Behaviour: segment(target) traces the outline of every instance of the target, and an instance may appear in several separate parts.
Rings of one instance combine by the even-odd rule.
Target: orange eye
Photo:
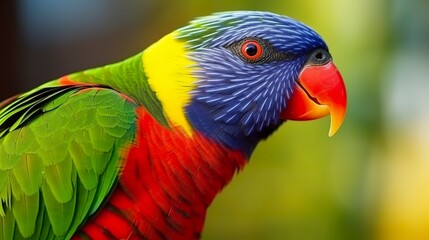
[[[248,40],[243,43],[241,47],[241,53],[247,60],[251,61],[255,61],[259,60],[263,53],[263,51],[262,47],[260,43],[254,40]]]

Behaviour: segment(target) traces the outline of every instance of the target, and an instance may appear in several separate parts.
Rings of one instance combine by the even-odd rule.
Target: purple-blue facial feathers
[[[226,12],[195,20],[189,25],[179,30],[179,39],[186,40],[189,50],[189,57],[198,64],[193,73],[197,80],[196,87],[191,93],[192,97],[191,103],[185,109],[188,118],[194,128],[207,136],[220,142],[235,150],[239,150],[249,156],[259,141],[265,138],[280,126],[281,122],[279,115],[287,106],[287,101],[293,93],[297,78],[309,56],[314,50],[322,48],[327,50],[327,46],[318,34],[306,26],[290,18],[265,12]],[[256,38],[267,42],[277,55],[286,56],[279,59],[274,58],[261,62],[249,62],[242,59],[236,51],[232,50],[235,45],[248,38]]]

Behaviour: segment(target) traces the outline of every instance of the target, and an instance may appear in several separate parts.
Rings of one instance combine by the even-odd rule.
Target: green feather
[[[7,209],[6,212],[5,216],[0,218],[0,239],[6,240],[10,240],[14,239],[16,222],[15,219],[14,214],[13,214],[11,209]]]
[[[50,86],[47,88],[39,88],[25,94],[9,105],[0,110],[0,130],[4,130],[0,134],[0,138],[5,134],[14,130],[20,126],[29,119],[40,110],[40,106],[61,94],[68,91],[73,90],[79,87],[63,88],[65,87],[56,89],[48,84],[46,84]],[[6,129],[3,125],[8,125],[8,121],[14,121],[14,125],[9,125]],[[19,118],[16,121],[15,118]]]
[[[91,190],[97,187],[98,183],[98,176],[94,169],[93,169],[91,165],[91,161],[89,157],[83,153],[82,147],[80,145],[77,141],[74,140],[70,143],[69,150],[80,179],[85,188],[86,189]]]
[[[5,142],[3,141],[1,142],[0,143],[0,170],[7,170],[12,169],[13,165],[14,167],[19,160],[21,156],[17,155],[6,152],[6,148],[3,143]]]
[[[50,186],[43,184],[42,187],[42,192],[46,209],[48,214],[53,231],[57,236],[64,236],[72,221],[75,205],[75,195],[73,194],[71,199],[66,202],[59,202],[52,192]]]
[[[118,173],[119,167],[118,169],[119,160],[121,159],[116,159],[117,160],[116,164],[109,164],[105,170],[104,174],[102,176],[101,174],[100,182],[103,182],[103,184],[99,185],[96,193],[96,197],[94,200],[94,204],[91,206],[90,213],[91,214],[95,213],[98,208],[104,201],[104,197],[99,197],[102,196],[106,196],[109,194],[110,190],[116,181],[116,177]],[[117,151],[119,149],[113,148]],[[115,160],[113,157],[112,160]]]
[[[22,194],[20,199],[15,201],[12,207],[13,214],[15,218],[19,229],[22,236],[26,238],[32,236],[35,231],[37,215],[39,210],[39,192],[32,195]]]
[[[48,240],[51,239],[66,239],[63,237],[64,238],[59,237],[56,237],[53,231],[52,227],[45,227],[50,225],[50,221],[47,212],[46,208],[41,207],[38,216],[36,229],[34,235],[30,238],[35,240],[44,239]],[[41,199],[40,203],[41,202],[43,201],[43,197],[40,193]]]
[[[76,187],[76,199],[75,210],[74,214],[73,221],[70,225],[66,239],[70,238],[76,230],[88,217],[88,213],[96,196],[96,189],[89,190],[79,181],[78,180]]]
[[[93,148],[97,151],[99,151],[103,153],[108,152],[111,150],[114,144],[115,140],[116,139],[112,137],[108,135],[107,135],[104,128],[98,125],[96,125],[89,129],[88,130],[91,143]]]
[[[73,170],[71,158],[67,158],[57,164],[52,165],[44,167],[44,173],[47,185],[49,186],[50,191],[55,198],[59,203],[64,203],[70,201],[73,195],[74,191],[72,184],[74,183],[69,179],[72,179],[72,174]]]
[[[38,155],[34,154],[23,154],[22,158],[18,163],[13,169],[13,173],[18,183],[23,191],[27,195],[32,195],[38,193],[40,187],[42,183],[43,175],[43,163]]]
[[[0,170],[0,171],[2,178],[2,183],[0,186],[0,197],[1,201],[0,208],[0,217],[5,217],[6,213],[6,211],[11,205],[12,192],[11,188],[10,179],[11,170]]]
[[[21,156],[25,150],[31,148],[31,144],[27,141],[23,141],[27,135],[28,131],[20,129],[20,130],[12,132],[5,136],[0,143],[3,147],[0,151],[1,160],[0,165],[0,169],[5,170],[12,169],[18,162],[21,158]]]
[[[166,126],[169,126],[168,122],[164,114],[163,108],[161,103],[154,92],[149,85],[142,60],[142,53],[140,53],[119,63],[109,65],[104,67],[92,69],[69,75],[72,80],[89,83],[105,85],[125,93],[140,105],[144,106],[151,115],[160,123]]]
[[[13,201],[10,202],[19,201],[23,195],[23,191],[22,191],[21,187],[16,179],[15,175],[11,174],[9,178],[10,180],[10,185],[12,192]]]
[[[126,100],[116,90],[97,88],[79,91],[92,86],[61,86],[56,89],[61,93],[55,92],[57,83],[49,83],[24,95],[0,110],[0,130],[4,135],[0,137],[0,237],[7,239],[18,239],[30,236],[30,239],[59,239],[70,238],[83,221],[96,212],[111,192],[116,181],[122,160],[121,152],[135,137],[135,109],[137,105]]]

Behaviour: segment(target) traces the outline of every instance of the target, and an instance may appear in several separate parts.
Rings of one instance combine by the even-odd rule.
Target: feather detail
[[[99,233],[103,232],[118,239],[126,238],[151,239],[198,239],[203,226],[206,210],[216,195],[230,180],[236,171],[240,170],[247,161],[242,153],[229,150],[195,132],[191,138],[181,127],[170,129],[160,124],[142,108],[137,110],[138,122],[138,137],[133,145],[125,152],[127,159],[119,184],[106,206],[98,215],[83,227],[82,232],[77,233],[76,238],[81,235],[100,237]],[[119,229],[118,224],[124,227]],[[158,144],[162,142],[162,147]]]
[[[0,132],[5,134],[0,139],[0,238],[7,240],[24,238],[35,239],[68,239],[86,219],[97,211],[110,193],[116,181],[123,160],[119,156],[125,143],[131,142],[134,135],[135,114],[134,109],[136,105],[113,90],[89,84],[60,85],[55,81],[44,85],[19,97],[0,110]]]
[[[142,60],[145,67],[145,72],[148,78],[148,83],[151,88],[155,92],[157,97],[162,104],[165,113],[171,125],[182,127],[188,135],[192,135],[193,130],[186,117],[185,110],[185,106],[188,105],[192,97],[190,93],[195,87],[196,80],[192,74],[196,63],[188,57],[186,42],[177,39],[178,32],[174,32],[164,37],[156,43],[152,45],[143,52]]]

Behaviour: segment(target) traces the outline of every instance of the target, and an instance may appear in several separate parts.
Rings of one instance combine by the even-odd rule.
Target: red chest
[[[126,157],[119,183],[109,200],[95,218],[91,219],[83,228],[81,233],[95,239],[199,239],[203,227],[206,210],[216,195],[231,179],[236,171],[242,168],[247,161],[241,153],[229,150],[211,141],[198,133],[189,136],[180,128],[171,129],[161,125],[142,109],[138,109],[138,126],[136,140],[124,153]]]

